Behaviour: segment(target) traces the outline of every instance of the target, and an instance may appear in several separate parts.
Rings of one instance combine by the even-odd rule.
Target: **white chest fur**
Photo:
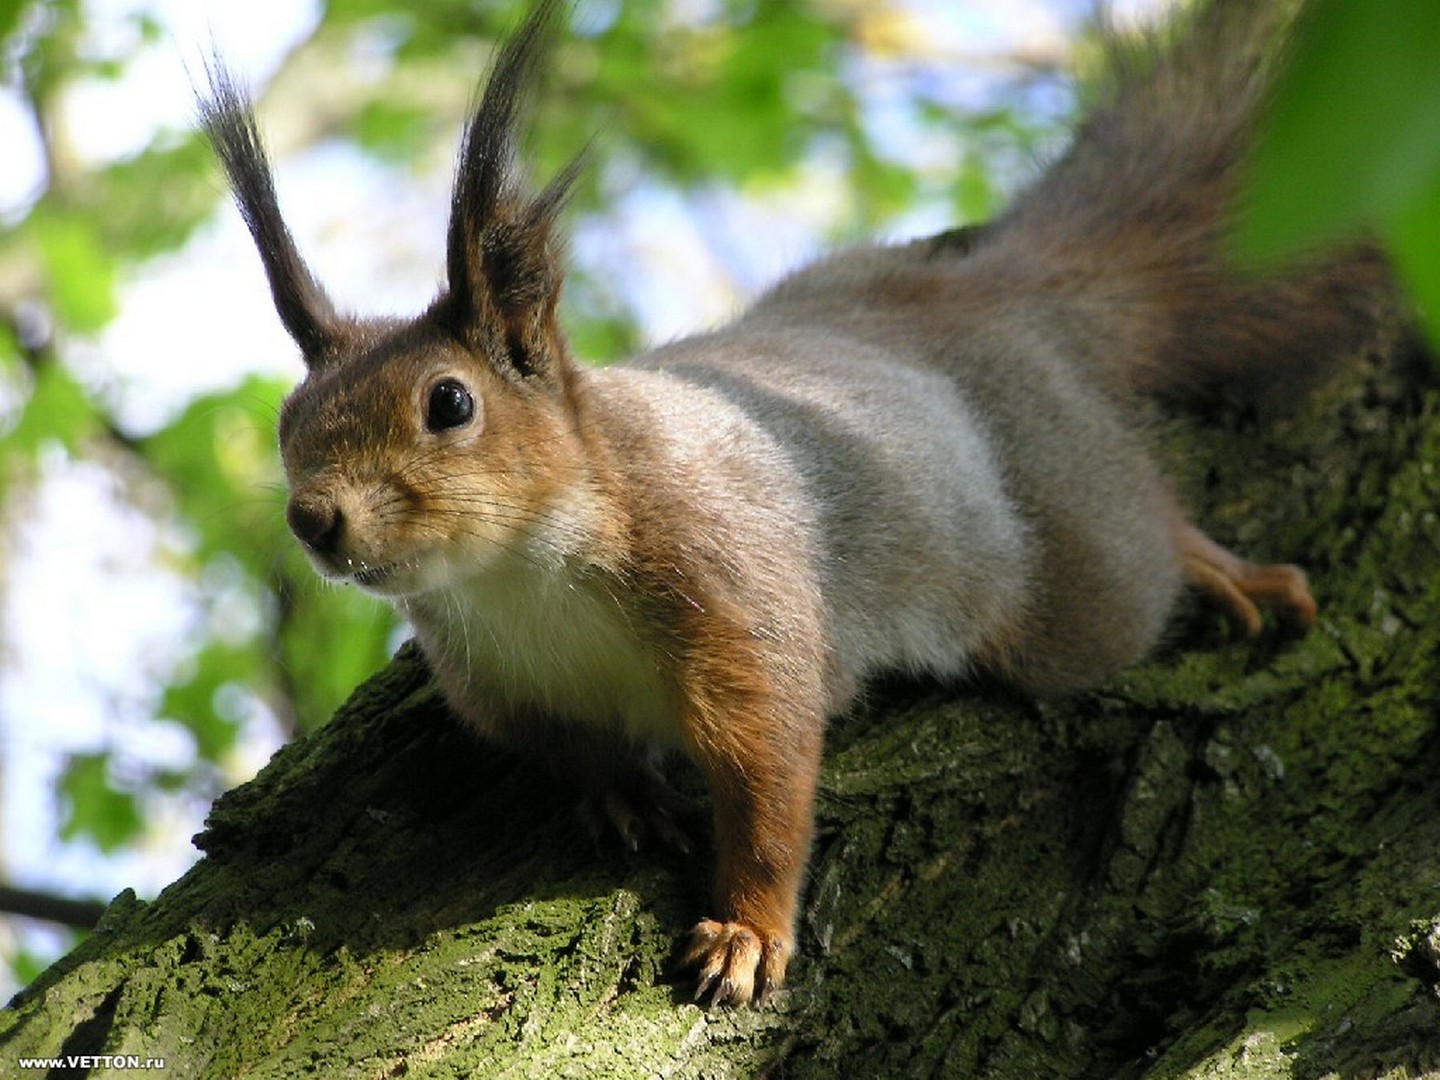
[[[492,722],[495,710],[532,709],[557,719],[622,728],[639,740],[675,741],[675,694],[649,645],[638,636],[625,610],[598,575],[577,576],[516,560],[492,567],[483,574],[407,602],[402,610],[412,621],[454,707],[483,730]]]

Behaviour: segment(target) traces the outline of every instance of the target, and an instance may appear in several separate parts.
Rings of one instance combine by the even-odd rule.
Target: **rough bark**
[[[768,1008],[704,1013],[666,975],[677,941],[704,904],[706,859],[594,845],[572,815],[570,797],[458,730],[408,647],[321,731],[284,748],[257,779],[220,799],[199,842],[207,857],[152,903],[119,896],[98,931],[0,1013],[0,1074],[27,1054],[114,1053],[166,1058],[169,1076],[869,1077],[933,1075],[998,1077],[1407,1076],[1440,1070],[1440,738],[1440,550],[1440,395],[1394,361],[1371,360],[1323,388],[1298,414],[1272,422],[1237,412],[1163,427],[1181,483],[1210,531],[1250,555],[1306,563],[1322,603],[1322,623],[1307,635],[1233,641],[1215,617],[1190,610],[1163,653],[1091,695],[1039,705],[992,686],[885,685],[831,731],[793,989]]]

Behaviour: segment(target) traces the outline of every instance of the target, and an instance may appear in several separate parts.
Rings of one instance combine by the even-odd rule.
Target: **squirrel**
[[[714,828],[713,906],[692,930],[682,957],[701,1001],[739,1006],[781,987],[793,952],[825,727],[875,674],[897,672],[949,680],[989,671],[1032,696],[1081,691],[1142,658],[1157,644],[1187,584],[1253,635],[1265,610],[1305,628],[1317,606],[1297,566],[1254,564],[1220,546],[1185,516],[1147,438],[1146,401],[1205,393],[1260,373],[1303,369],[1360,347],[1395,303],[1390,271],[1375,248],[1359,240],[1293,268],[1241,274],[1223,257],[1247,143],[1287,31],[1286,4],[1210,0],[1171,46],[1108,44],[1114,84],[1062,155],[994,221],[927,239],[846,249],[792,272],[726,325],[594,370],[574,361],[556,313],[566,267],[558,222],[579,163],[536,190],[521,176],[516,119],[556,25],[557,0],[541,0],[502,46],[462,138],[448,223],[445,284],[429,308],[410,320],[342,315],[304,262],[281,215],[251,104],[217,56],[199,112],[262,259],[278,314],[308,368],[278,417],[291,529],[321,575],[386,599],[410,624],[454,713],[484,737],[538,756],[632,846],[645,837],[686,847],[679,799],[656,769],[654,748],[686,754],[705,777]]]

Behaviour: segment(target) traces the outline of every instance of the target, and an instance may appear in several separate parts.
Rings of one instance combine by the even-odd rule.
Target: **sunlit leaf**
[[[127,259],[140,260],[177,249],[215,208],[217,188],[211,177],[212,161],[208,143],[193,133],[173,142],[161,141],[134,156],[107,166],[87,183],[76,199],[88,220],[93,221],[101,242],[110,250],[122,252]]]
[[[233,645],[212,641],[202,648],[191,663],[189,677],[168,686],[161,704],[160,713],[183,725],[195,737],[197,754],[208,762],[217,763],[233,748],[240,734],[239,718],[227,715],[221,706],[220,693],[223,687],[233,684],[256,685],[263,682],[262,672],[263,656],[257,646]]]
[[[288,387],[280,380],[251,377],[232,390],[201,396],[171,423],[145,441],[144,450],[148,462],[175,490],[199,539],[198,555],[203,563],[221,551],[233,555],[259,581],[267,577],[284,536],[282,481],[274,432],[279,405]]]
[[[973,161],[967,161],[960,173],[956,187],[955,201],[959,211],[958,218],[963,222],[983,221],[995,212],[999,198],[989,170]]]
[[[28,398],[14,427],[0,439],[0,453],[17,453],[32,458],[41,447],[52,442],[62,444],[72,453],[78,453],[84,441],[95,429],[98,418],[96,406],[85,388],[58,362],[46,362],[34,375]]]
[[[308,567],[296,566],[291,580],[298,583],[296,593],[289,600],[290,612],[279,641],[279,658],[294,696],[296,720],[302,731],[321,725],[358,684],[389,660],[396,621],[391,608],[353,588],[338,588],[321,582]],[[297,564],[302,561],[297,551],[292,557]]]
[[[113,851],[136,839],[142,832],[144,823],[137,798],[133,793],[116,789],[110,780],[108,755],[96,753],[71,755],[60,781],[59,788],[62,804],[61,838],[68,840],[83,838],[91,840],[103,851]]]
[[[53,961],[53,957],[41,955],[27,949],[21,948],[8,957],[10,969],[17,985],[27,985],[42,973]],[[71,935],[72,940],[78,941],[80,935]]]
[[[15,30],[19,22],[20,15],[27,6],[27,0],[0,0],[0,41],[7,40]]]
[[[433,114],[421,108],[382,101],[372,101],[361,109],[354,122],[355,137],[361,146],[383,160],[395,162],[412,162],[433,138],[435,124]]]
[[[91,222],[79,216],[44,213],[35,215],[32,221],[45,272],[48,297],[57,320],[69,329],[82,333],[96,333],[114,317],[116,309],[114,260],[101,243],[97,230]]]

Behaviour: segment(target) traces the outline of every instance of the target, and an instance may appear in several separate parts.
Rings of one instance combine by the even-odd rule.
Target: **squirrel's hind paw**
[[[1246,636],[1255,636],[1262,628],[1261,608],[1273,609],[1284,620],[1303,629],[1313,625],[1317,616],[1317,607],[1303,569],[1289,564],[1251,564],[1212,540],[1197,528],[1187,524],[1179,532],[1179,546],[1184,576]]]

